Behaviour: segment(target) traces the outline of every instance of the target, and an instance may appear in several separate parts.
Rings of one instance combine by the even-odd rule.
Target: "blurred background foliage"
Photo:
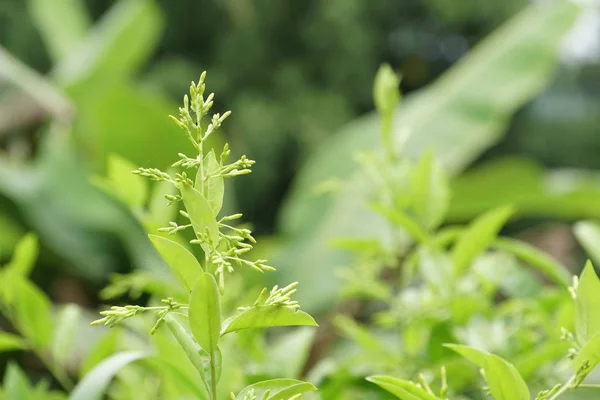
[[[188,145],[166,116],[176,111],[177,100],[203,69],[209,71],[209,90],[218,93],[217,109],[234,111],[223,133],[235,150],[258,161],[252,175],[238,180],[230,204],[236,203],[259,234],[273,236],[262,249],[280,269],[276,281],[301,280],[300,302],[310,311],[328,309],[335,298],[335,269],[348,263],[348,255],[331,248],[330,241],[340,235],[377,235],[377,220],[360,208],[369,192],[366,178],[358,173],[352,155],[357,150],[378,146],[378,121],[372,113],[372,81],[381,62],[389,62],[402,76],[401,88],[407,97],[397,114],[394,138],[397,150],[414,159],[431,147],[455,178],[448,222],[464,222],[493,207],[507,203],[516,204],[516,219],[508,229],[516,233],[536,223],[600,217],[600,190],[597,123],[600,113],[598,10],[593,5],[578,11],[569,2],[516,14],[531,5],[527,0],[449,2],[442,0],[411,1],[307,0],[300,2],[265,0],[160,1],[156,0],[2,0],[0,10],[0,259],[7,260],[19,236],[34,230],[43,246],[38,279],[57,301],[96,302],[95,291],[106,282],[108,273],[140,268],[161,268],[163,264],[147,241],[143,228],[129,207],[97,188],[91,178],[106,175],[110,155],[117,155],[138,166],[167,167]],[[502,33],[493,35],[471,53],[472,49],[499,27]],[[570,234],[559,233],[559,240],[570,241]],[[349,179],[348,185],[330,178]],[[556,232],[553,224],[543,232]]]

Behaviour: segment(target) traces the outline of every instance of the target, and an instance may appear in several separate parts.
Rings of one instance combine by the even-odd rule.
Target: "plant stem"
[[[571,384],[575,381],[576,377],[574,376],[573,376],[553,395],[549,398],[546,400],[554,400],[558,399],[558,398],[569,390],[571,389]]]
[[[215,353],[213,350],[210,355],[210,362],[211,384],[211,400],[217,400],[217,377],[215,359]]]

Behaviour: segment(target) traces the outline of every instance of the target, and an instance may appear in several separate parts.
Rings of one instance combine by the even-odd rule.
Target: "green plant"
[[[227,291],[227,276],[239,268],[247,268],[262,273],[275,270],[262,259],[250,261],[245,257],[255,241],[249,229],[235,226],[231,221],[240,219],[241,213],[217,217],[223,205],[224,179],[250,173],[250,168],[255,162],[243,156],[231,164],[225,163],[231,151],[226,144],[218,157],[213,150],[207,151],[204,144],[231,113],[213,114],[208,123],[203,120],[212,108],[214,95],[205,96],[205,72],[196,83],[192,83],[189,95],[185,96],[178,117],[171,117],[188,138],[198,154],[190,157],[180,152],[180,159],[173,166],[184,170],[173,175],[154,168],[139,168],[133,172],[159,182],[167,182],[177,189],[177,193],[164,196],[171,203],[183,203],[185,209],[179,212],[186,221],[183,225],[174,221],[158,231],[173,234],[187,230],[193,231],[195,237],[190,243],[199,247],[204,256],[199,260],[184,246],[163,236],[150,235],[151,241],[166,262],[184,290],[183,301],[176,300],[172,297],[160,300],[162,304],[145,307],[136,305],[116,306],[101,313],[103,317],[92,324],[114,326],[140,313],[153,313],[158,317],[150,332],[155,333],[164,323],[196,369],[210,400],[218,399],[217,385],[219,381],[223,362],[219,345],[223,336],[244,330],[277,326],[316,325],[314,319],[300,310],[297,302],[290,298],[296,291],[296,282],[284,288],[263,289],[254,303],[249,306],[239,307],[236,314],[225,320],[221,309],[221,298]],[[254,383],[243,390],[233,399],[297,399],[302,393],[316,389],[311,384],[290,379],[276,380]]]

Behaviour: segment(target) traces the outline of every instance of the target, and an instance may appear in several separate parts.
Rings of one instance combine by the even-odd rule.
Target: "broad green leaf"
[[[21,337],[2,331],[0,331],[0,353],[3,352],[17,350],[26,348],[26,345],[24,341]]]
[[[202,235],[203,237],[208,232],[210,240],[216,245],[219,235],[219,230],[218,225],[214,211],[204,196],[199,191],[185,184],[181,184],[180,188],[183,200],[186,210],[189,215],[194,230],[198,236]],[[204,244],[202,249],[208,250]]]
[[[487,210],[511,203],[515,208],[518,215],[523,217],[574,220],[585,218],[600,218],[600,209],[593,200],[600,195],[600,176],[597,172],[563,169],[545,169],[543,165],[527,158],[510,156],[487,161],[467,171],[452,182],[452,199],[446,220],[454,222],[468,221]]]
[[[52,74],[55,79],[62,85],[68,85],[79,82],[95,75],[117,77],[132,75],[140,67],[141,67],[154,50],[160,38],[163,27],[163,17],[160,9],[154,0],[124,0],[116,3],[100,20],[78,46],[76,50],[70,52],[68,57],[58,64]]]
[[[417,216],[424,226],[429,229],[433,229],[440,225],[444,220],[449,204],[450,197],[449,184],[446,177],[434,157],[433,152],[429,151],[420,160],[413,176],[412,197],[413,207]]]
[[[30,233],[22,237],[17,244],[10,262],[6,267],[8,269],[22,276],[27,277],[30,273],[34,266],[39,252],[39,246],[37,237],[34,234]]]
[[[485,357],[484,367],[485,377],[492,394],[496,400],[530,400],[530,393],[527,385],[515,367],[501,358],[492,354],[490,354]]]
[[[140,351],[129,351],[116,354],[103,361],[87,374],[76,386],[70,395],[68,400],[98,400],[102,399],[106,392],[111,381],[120,370],[129,364],[138,360],[148,357],[151,353]]]
[[[55,327],[52,348],[52,353],[55,360],[59,366],[64,367],[65,364],[72,352],[72,346],[74,345],[79,321],[81,316],[81,309],[77,306],[73,304],[68,304],[61,309],[55,322]]]
[[[414,160],[420,159],[426,149],[431,149],[439,158],[442,168],[451,177],[456,175],[500,139],[512,114],[544,88],[556,67],[563,36],[568,31],[579,14],[578,7],[567,1],[532,5],[517,15],[484,40],[438,80],[419,93],[407,97],[395,116],[396,126],[392,135],[403,149],[402,154]],[[325,309],[335,296],[341,282],[331,270],[330,265],[346,265],[353,263],[349,256],[327,246],[333,238],[363,234],[387,240],[385,229],[372,222],[372,215],[363,207],[365,199],[369,199],[372,188],[364,174],[360,174],[352,156],[356,151],[373,149],[377,144],[376,136],[380,122],[376,115],[372,114],[358,119],[329,140],[308,161],[299,173],[282,212],[280,229],[287,238],[276,264],[280,266],[278,280],[302,280],[324,295],[315,296],[311,291],[299,295],[298,299],[307,310]],[[331,179],[343,180],[356,188],[345,188],[336,196],[315,196],[313,188],[322,181]],[[304,265],[301,271],[293,265]]]
[[[31,387],[28,379],[24,372],[20,369],[16,363],[10,362],[4,376],[3,383],[3,400],[33,400],[30,395]]]
[[[165,195],[177,195],[177,189],[169,182],[157,182],[154,187],[151,195],[148,207],[148,219],[158,227],[166,226],[171,221],[175,220],[177,213],[178,207],[168,203],[165,198]]]
[[[128,160],[116,154],[112,154],[108,156],[107,175],[116,194],[127,204],[132,207],[141,208],[144,206],[148,195],[148,187],[146,179],[132,173],[137,167]]]
[[[586,374],[592,371],[600,361],[600,332],[597,333],[585,343],[577,355],[577,356],[573,362],[574,369],[576,373],[581,373]]]
[[[573,230],[574,233],[579,242],[593,261],[597,264],[600,264],[600,226],[597,222],[591,221],[580,221],[575,224]]]
[[[245,329],[274,327],[283,326],[318,326],[314,319],[308,314],[300,310],[295,310],[291,308],[275,305],[264,305],[260,306],[253,306],[236,316],[231,318],[224,322],[221,335]]]
[[[366,378],[366,380],[373,383],[393,394],[398,398],[402,400],[441,400],[437,397],[430,394],[426,391],[412,382],[403,380],[388,376],[371,376]]]
[[[36,349],[44,349],[50,342],[52,330],[51,311],[51,305],[50,301],[43,292],[27,280],[21,278],[17,278],[12,282],[15,286],[15,295],[17,296],[13,304],[15,311],[15,317],[17,325],[24,336],[32,342]]]
[[[214,277],[211,274],[205,273],[200,276],[192,291],[189,302],[189,311],[188,311],[190,326],[194,336],[202,348],[212,356],[217,350],[220,335],[221,321],[220,296],[217,284]]]
[[[155,235],[148,235],[155,247],[167,264],[180,283],[189,290],[191,290],[199,277],[204,271],[194,255],[184,247],[178,243],[163,237]]]
[[[245,396],[252,390],[254,390],[254,395],[260,400],[267,390],[270,390],[268,400],[277,399],[276,395],[289,388],[294,387],[298,388],[295,390],[302,390],[295,393],[302,393],[317,390],[312,384],[293,379],[273,379],[271,380],[262,381],[248,386],[241,390],[236,397],[236,400],[244,400]]]
[[[444,346],[454,351],[475,364],[479,367],[484,368],[485,360],[489,353],[484,351],[479,350],[469,346],[464,345],[452,344],[444,344]]]
[[[581,346],[585,345],[590,339],[600,332],[600,313],[597,311],[600,310],[600,281],[591,262],[588,260],[579,279],[576,293],[575,308],[575,314],[576,338]]]
[[[507,238],[497,238],[491,245],[491,247],[509,252],[524,262],[541,272],[550,279],[556,283],[567,287],[571,282],[571,277],[568,269],[550,256],[525,242]]]
[[[462,274],[469,266],[478,254],[486,250],[496,238],[497,235],[501,229],[513,212],[513,208],[508,206],[489,211],[482,215],[470,223],[468,227],[461,237],[456,242],[452,250],[452,257],[454,264],[454,270],[456,275]]]
[[[224,178],[220,175],[214,176],[215,172],[219,170],[221,166],[217,159],[213,150],[211,150],[205,157],[203,161],[203,167],[198,169],[195,181],[195,188],[198,190],[204,189],[203,193],[213,210],[216,216],[222,208],[224,195]]]
[[[75,50],[85,36],[91,24],[91,19],[86,9],[86,3],[82,0],[28,0],[28,6],[29,12],[35,25],[45,43],[50,55],[55,62],[59,62],[68,56],[71,52]]]

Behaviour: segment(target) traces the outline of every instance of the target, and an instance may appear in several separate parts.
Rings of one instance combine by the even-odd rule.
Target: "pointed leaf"
[[[37,237],[34,234],[30,233],[22,237],[17,244],[10,262],[5,268],[15,272],[20,275],[25,277],[29,275],[35,264],[39,251],[39,246]]]
[[[181,284],[190,291],[198,279],[198,278],[204,271],[197,259],[192,253],[180,244],[167,238],[155,235],[148,235],[154,246],[168,265],[175,276]]]
[[[189,313],[189,320],[191,329],[200,346],[211,355],[217,351],[217,346],[219,341],[221,322],[220,296],[217,284],[214,277],[210,274],[204,273],[200,277],[194,287],[190,296]]]
[[[592,371],[600,361],[600,333],[597,333],[582,347],[577,356],[573,362],[575,372],[579,374],[580,373],[586,374]]]
[[[515,367],[501,358],[492,354],[488,354],[485,359],[484,368],[485,376],[492,394],[496,400],[530,400],[530,392],[525,382]]]
[[[464,345],[452,344],[444,344],[444,346],[452,350],[471,361],[477,365],[478,367],[483,368],[485,363],[485,360],[489,353],[484,351],[479,350],[469,346]]]
[[[211,176],[222,167],[218,162],[213,149],[205,157],[203,161],[203,168],[199,168],[196,177],[194,186],[198,190],[204,189],[204,194],[208,202],[211,206],[216,216],[222,208],[224,196],[224,180],[222,176]]]
[[[600,224],[592,221],[580,221],[575,224],[573,230],[576,237],[589,256],[595,264],[600,265]]]
[[[302,387],[303,392],[312,391],[317,390],[314,386],[308,383],[293,379],[274,379],[263,381],[250,385],[240,391],[235,400],[244,400],[245,396],[252,390],[254,390],[254,395],[258,399],[262,399],[262,397],[267,390],[270,390],[269,400],[284,390],[301,384],[305,384],[307,385]]]
[[[389,392],[393,394],[398,398],[404,400],[439,400],[439,398],[430,394],[412,382],[403,380],[388,376],[372,376],[365,379],[370,382],[374,383]]]
[[[180,188],[183,200],[186,210],[190,216],[190,219],[194,230],[198,236],[203,235],[208,231],[210,239],[214,244],[218,241],[219,233],[218,224],[216,220],[216,215],[205,197],[197,190],[187,185],[181,184]],[[202,249],[208,250],[204,244]]]
[[[51,310],[51,305],[50,301],[42,291],[25,279],[18,278],[14,280],[16,300],[13,305],[15,309],[15,315],[17,324],[23,335],[31,341],[37,349],[44,349],[51,339],[52,326],[52,322],[50,318]]]
[[[100,400],[104,396],[111,381],[120,370],[129,364],[133,362],[149,356],[151,353],[140,351],[129,351],[116,354],[108,358],[99,364],[80,381],[69,396],[69,400]]]
[[[10,362],[4,376],[3,383],[3,400],[22,400],[30,398],[31,385],[26,375],[19,367],[16,363]]]
[[[514,211],[512,207],[507,206],[492,210],[482,215],[470,223],[463,235],[457,241],[452,251],[452,257],[454,262],[455,274],[459,275],[467,269],[477,255],[484,251],[495,239],[500,230]]]
[[[291,308],[274,305],[266,305],[264,306],[254,306],[244,311],[240,314],[226,321],[222,330],[221,335],[245,329],[274,327],[283,326],[319,326],[309,314],[299,310],[295,310]]]
[[[576,292],[575,309],[575,314],[576,338],[581,346],[585,345],[590,339],[600,332],[600,313],[597,311],[600,310],[600,281],[591,262],[588,261],[580,277]]]

